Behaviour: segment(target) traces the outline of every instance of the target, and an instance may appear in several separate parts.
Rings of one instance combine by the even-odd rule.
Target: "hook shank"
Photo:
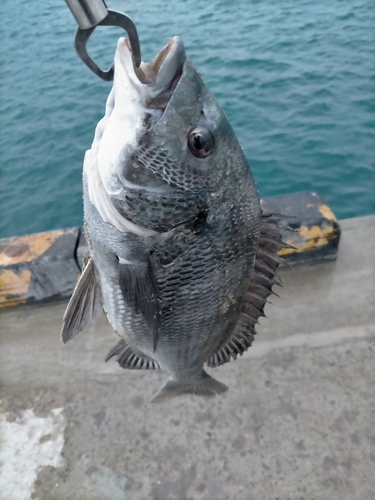
[[[134,62],[136,67],[139,67],[141,63],[141,53],[138,35],[135,25],[129,17],[122,13],[114,11],[108,10],[108,15],[97,24],[86,29],[78,28],[75,38],[74,45],[79,56],[86,65],[96,74],[105,81],[113,81],[114,69],[113,64],[110,69],[106,71],[101,70],[95,62],[89,55],[87,51],[87,42],[93,32],[97,26],[118,26],[123,28],[127,32],[132,50]]]

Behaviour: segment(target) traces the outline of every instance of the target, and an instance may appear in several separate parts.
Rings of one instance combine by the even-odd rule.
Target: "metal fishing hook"
[[[122,28],[127,32],[132,50],[135,66],[139,68],[141,61],[141,54],[138,34],[135,25],[131,19],[125,14],[107,9],[105,2],[102,0],[65,0],[79,26],[74,41],[75,48],[79,56],[86,65],[96,74],[105,81],[113,81],[114,69],[113,64],[108,71],[101,70],[95,62],[89,55],[87,51],[87,42],[97,26],[118,26]]]

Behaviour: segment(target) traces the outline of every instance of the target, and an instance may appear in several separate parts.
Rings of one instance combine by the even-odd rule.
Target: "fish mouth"
[[[169,39],[167,44],[155,57],[152,62],[142,62],[138,68],[136,67],[129,39],[125,38],[120,39],[118,43],[118,52],[121,65],[135,88],[137,89],[145,107],[151,108],[158,108],[164,110],[170,99],[181,77],[186,56],[184,45],[182,41],[178,36]],[[116,59],[115,61],[115,79],[116,77]]]

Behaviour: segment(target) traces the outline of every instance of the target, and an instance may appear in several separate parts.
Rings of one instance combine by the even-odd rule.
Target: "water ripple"
[[[177,34],[183,38],[188,54],[225,110],[249,160],[260,194],[264,196],[307,189],[316,190],[323,194],[340,218],[375,212],[375,59],[373,51],[375,39],[375,11],[372,0],[334,1],[282,0],[243,1],[213,0],[209,2],[179,0],[173,3],[173,13],[165,14],[165,3],[159,0],[127,1],[109,0],[109,8],[127,11],[137,23],[144,59],[150,59],[166,42],[169,37]],[[24,0],[4,0],[0,4],[2,50],[0,57],[2,75],[0,109],[1,117],[1,201],[0,236],[25,233],[82,224],[81,172],[84,152],[91,144],[96,123],[102,116],[109,87],[87,70],[75,55],[73,41],[76,24],[64,2],[48,0],[38,4]],[[97,29],[89,48],[102,66],[109,67],[120,29]]]

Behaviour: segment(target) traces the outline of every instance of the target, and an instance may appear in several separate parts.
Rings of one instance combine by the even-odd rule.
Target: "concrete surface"
[[[0,376],[2,382],[1,401],[0,497],[4,500],[44,499],[121,500],[263,500],[367,500],[375,497],[375,361],[375,216],[340,221],[342,234],[337,262],[312,267],[280,272],[286,284],[267,311],[253,346],[243,358],[210,372],[231,388],[225,395],[208,399],[188,395],[160,404],[150,404],[150,398],[166,379],[164,373],[124,371],[114,362],[104,363],[104,356],[118,340],[103,317],[65,346],[58,340],[65,303],[34,309],[11,310],[1,314],[1,343]]]

